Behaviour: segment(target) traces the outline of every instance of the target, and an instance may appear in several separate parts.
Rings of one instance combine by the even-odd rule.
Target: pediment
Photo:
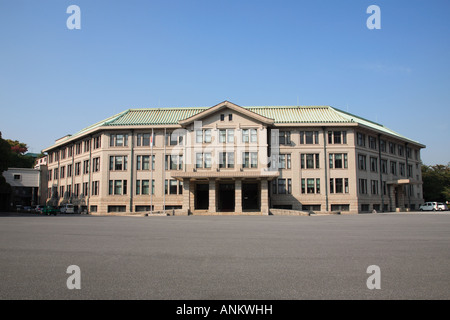
[[[228,101],[224,101],[201,112],[195,115],[185,119],[179,121],[179,124],[185,127],[191,124],[195,121],[201,121],[215,114],[219,113],[223,110],[228,110],[226,109],[232,110],[236,113],[251,119],[251,120],[267,125],[272,125],[274,122],[274,120],[260,115],[247,109]]]

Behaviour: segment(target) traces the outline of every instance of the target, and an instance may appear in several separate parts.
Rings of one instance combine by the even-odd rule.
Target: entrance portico
[[[268,214],[269,208],[268,182],[279,175],[278,171],[266,171],[262,173],[258,172],[233,172],[233,175],[222,172],[210,173],[209,174],[194,172],[190,173],[184,172],[178,174],[175,178],[183,181],[183,209],[187,209],[190,213],[209,213],[213,214],[230,213],[239,214],[249,212]]]

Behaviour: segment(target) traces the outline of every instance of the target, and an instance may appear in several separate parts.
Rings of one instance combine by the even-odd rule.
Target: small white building
[[[11,204],[14,208],[17,205],[34,205],[41,204],[42,201],[45,202],[45,197],[40,197],[41,174],[41,170],[37,169],[27,168],[10,168],[2,173],[6,181],[12,188],[11,200]]]

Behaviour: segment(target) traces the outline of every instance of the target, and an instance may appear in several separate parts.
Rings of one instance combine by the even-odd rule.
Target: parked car
[[[448,206],[444,203],[437,203],[438,210],[441,211],[446,211],[448,210]]]
[[[34,208],[34,212],[37,213],[42,213],[43,206],[39,205],[38,205]]]
[[[16,211],[18,212],[22,212],[23,210],[23,206],[21,205],[16,205]]]
[[[60,212],[63,213],[75,213],[73,204],[67,204],[60,207]]]
[[[438,209],[438,207],[437,202],[426,202],[426,203],[420,206],[419,209],[421,211],[437,211]]]
[[[24,206],[23,208],[23,212],[31,212],[32,211],[32,207],[30,206]]]
[[[52,214],[56,216],[58,212],[59,213],[60,212],[58,208],[56,207],[48,206],[44,206],[42,209],[42,214],[49,215],[51,215]]]

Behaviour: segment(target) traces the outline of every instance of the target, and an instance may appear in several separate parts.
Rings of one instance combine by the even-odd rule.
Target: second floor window
[[[110,145],[111,147],[115,147],[128,146],[128,134],[111,134],[110,137]]]
[[[243,159],[243,168],[257,168],[258,166],[258,153],[256,152],[244,152],[242,157]]]
[[[113,171],[120,171],[127,170],[127,156],[110,156],[110,170]]]

